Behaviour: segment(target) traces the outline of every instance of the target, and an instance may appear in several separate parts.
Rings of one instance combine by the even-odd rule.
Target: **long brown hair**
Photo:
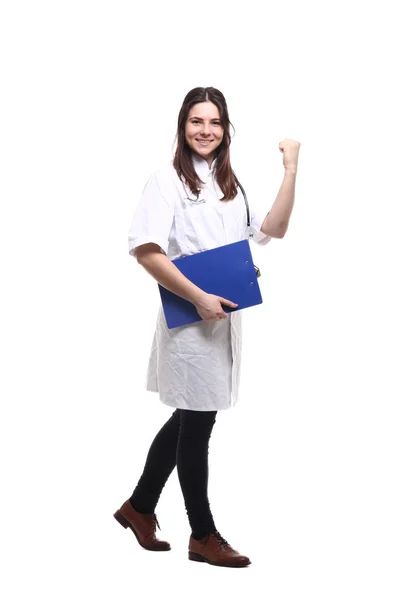
[[[188,185],[193,194],[198,194],[203,183],[197,174],[191,157],[192,151],[185,139],[185,127],[188,115],[192,106],[198,103],[209,101],[216,105],[219,111],[221,122],[224,132],[221,144],[217,147],[215,155],[216,159],[215,172],[215,177],[224,195],[221,201],[229,201],[236,197],[237,191],[237,180],[230,163],[230,146],[231,140],[230,129],[231,123],[229,119],[227,104],[224,95],[217,89],[213,87],[197,87],[188,92],[184,100],[178,116],[178,122],[176,138],[177,146],[174,157],[173,165],[180,179]]]

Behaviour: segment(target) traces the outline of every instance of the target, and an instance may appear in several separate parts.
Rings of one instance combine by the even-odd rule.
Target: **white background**
[[[398,310],[399,96],[396,90],[398,37],[394,2],[208,2],[49,1],[23,2],[16,0],[1,3],[1,224],[2,457],[1,528],[4,599],[139,598],[189,598],[213,597],[326,600],[399,599],[399,457]],[[246,310],[241,398],[235,409],[219,413],[210,444],[210,500],[217,527],[230,543],[253,561],[248,569],[219,569],[186,559],[190,531],[175,470],[157,507],[161,538],[169,540],[173,551],[161,554],[142,551],[131,532],[121,528],[111,515],[133,491],[153,437],[172,412],[143,388],[159,299],[157,285],[127,252],[127,234],[135,206],[150,173],[171,159],[178,112],[184,97],[191,88],[210,84],[225,94],[236,133],[232,145],[232,162],[253,206],[266,215],[284,178],[278,143],[287,137],[301,141],[295,206],[287,236],[262,248],[252,245],[254,261],[260,266],[263,305]]]

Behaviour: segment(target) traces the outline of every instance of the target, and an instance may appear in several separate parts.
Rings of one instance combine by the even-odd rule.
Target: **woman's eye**
[[[199,121],[197,120],[192,120],[191,123],[197,125],[195,124],[199,124]],[[212,125],[220,126],[221,124],[218,122],[213,122]]]

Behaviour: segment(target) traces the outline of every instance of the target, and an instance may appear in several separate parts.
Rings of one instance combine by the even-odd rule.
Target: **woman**
[[[176,409],[156,436],[149,450],[144,470],[132,495],[113,515],[122,526],[131,528],[141,546],[149,550],[170,550],[169,544],[156,538],[157,519],[154,511],[166,481],[176,466],[192,533],[189,542],[189,559],[219,566],[238,567],[250,565],[250,560],[233,549],[216,529],[208,499],[208,445],[218,410],[228,409],[236,404],[238,396],[241,348],[241,312],[225,313],[224,306],[236,308],[233,300],[206,293],[187,279],[171,261],[178,258],[252,237],[259,245],[266,245],[272,237],[281,238],[286,232],[293,205],[298,156],[300,144],[292,139],[280,143],[285,170],[285,177],[275,202],[264,219],[252,212],[249,232],[244,198],[230,164],[230,122],[226,102],[222,93],[214,87],[192,89],[185,98],[178,117],[177,146],[173,162],[151,175],[134,216],[129,234],[129,251],[155,280],[169,290],[194,304],[202,320],[193,324],[172,329],[167,328],[163,311],[160,306],[148,369],[147,389],[159,393],[161,402]]]

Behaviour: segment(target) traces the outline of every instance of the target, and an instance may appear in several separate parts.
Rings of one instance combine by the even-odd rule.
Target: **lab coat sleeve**
[[[253,234],[253,241],[260,245],[265,245],[272,239],[271,236],[265,234],[261,231],[261,227],[265,217],[261,217],[259,213],[258,213],[251,208],[250,230]]]
[[[128,236],[128,242],[129,254],[135,257],[137,248],[141,245],[148,243],[156,243],[166,255],[168,251],[169,239],[174,217],[174,200],[163,190],[156,173],[153,173],[150,177],[145,186],[141,197],[132,220]]]

